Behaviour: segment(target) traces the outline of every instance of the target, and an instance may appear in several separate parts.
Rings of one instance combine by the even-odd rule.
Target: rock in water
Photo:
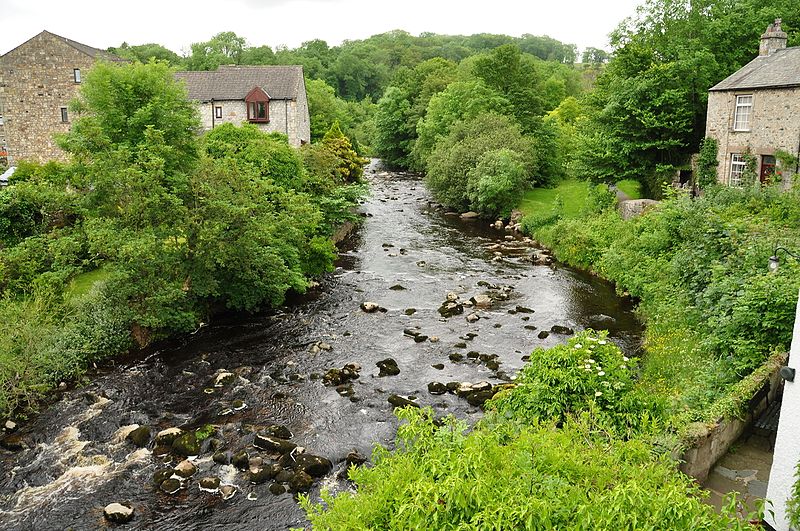
[[[284,439],[264,434],[265,435],[256,435],[253,444],[256,448],[276,453],[285,454],[291,451],[297,447],[297,445]]]
[[[447,388],[445,384],[438,382],[432,382],[428,384],[428,390],[430,394],[439,395],[447,393]]]
[[[191,461],[187,460],[183,460],[177,465],[174,470],[175,474],[183,478],[187,478],[193,475],[197,472],[197,468]]]
[[[205,477],[199,480],[199,485],[200,489],[206,491],[217,491],[219,487],[220,483],[220,478],[216,477]]]
[[[400,370],[395,360],[391,358],[387,358],[376,363],[380,370],[378,377],[390,376],[394,376],[400,374]]]
[[[160,485],[162,491],[168,494],[175,494],[181,489],[182,485],[178,479],[174,479],[170,478],[163,481]]]
[[[304,453],[295,457],[295,468],[304,472],[310,476],[319,478],[325,476],[332,469],[332,465],[331,461],[323,457]]]
[[[288,482],[290,489],[294,492],[304,492],[309,490],[313,484],[313,479],[310,475],[303,471],[299,471],[294,474]]]
[[[249,456],[246,451],[242,450],[234,455],[231,460],[231,464],[235,467],[241,470],[246,470],[249,466]]]
[[[288,440],[292,438],[293,434],[287,427],[280,425],[269,425],[264,428],[264,432],[275,437]]]
[[[186,457],[199,455],[200,451],[200,445],[194,432],[190,432],[182,435],[175,439],[172,445],[172,449],[175,454]]]
[[[361,310],[365,312],[366,313],[373,313],[379,310],[380,308],[381,307],[377,304],[373,302],[363,302],[360,306]]]
[[[480,318],[480,317],[477,313],[473,312],[466,316],[466,318],[467,322],[472,323],[477,322]]]
[[[134,508],[128,505],[114,502],[107,505],[104,509],[104,517],[110,522],[118,524],[122,524],[132,521],[134,514]]]
[[[269,486],[269,488],[270,492],[274,495],[279,495],[283,494],[287,491],[286,490],[280,483],[274,482]]]
[[[565,335],[571,335],[575,333],[573,329],[565,326],[557,325],[553,325],[550,330],[553,333]]]
[[[540,339],[544,339],[546,338],[551,334],[547,331],[543,330],[539,332],[540,333],[536,336]]]
[[[477,212],[471,211],[467,211],[469,212],[462,213],[460,216],[461,219],[466,220],[472,220],[476,219],[480,216]]]
[[[155,440],[156,445],[170,447],[176,439],[184,433],[181,429],[176,427],[172,427],[161,431],[156,435]]]
[[[389,403],[396,407],[400,407],[400,408],[408,406],[419,408],[421,406],[408,398],[393,394],[388,397]]]
[[[131,442],[136,446],[140,448],[146,447],[150,440],[151,435],[151,431],[150,427],[146,426],[140,426],[132,431],[127,435],[126,439]]]
[[[457,302],[453,301],[446,301],[439,307],[438,311],[443,317],[448,318],[460,314],[464,313],[463,305]]]

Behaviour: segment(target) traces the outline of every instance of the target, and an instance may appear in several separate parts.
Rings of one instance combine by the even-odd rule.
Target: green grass
[[[617,188],[625,194],[632,199],[642,199],[641,186],[639,182],[633,179],[626,179],[620,181],[616,183]]]
[[[556,198],[560,195],[564,206],[564,218],[576,218],[585,204],[589,189],[587,181],[573,180],[568,180],[562,182],[554,188],[537,188],[527,191],[524,195],[519,208],[526,216],[538,213],[549,213],[553,208]]]
[[[71,280],[67,290],[67,294],[70,299],[76,298],[86,294],[96,282],[104,281],[110,277],[111,273],[102,267],[100,268],[77,275]]]

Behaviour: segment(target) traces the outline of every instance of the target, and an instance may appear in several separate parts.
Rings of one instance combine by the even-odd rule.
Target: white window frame
[[[214,107],[215,119],[222,119],[223,117],[223,113],[222,106],[216,106]]]
[[[733,126],[733,131],[750,131],[750,124],[752,116],[753,106],[753,97],[752,93],[747,95],[737,95],[735,98],[735,108]]]
[[[744,154],[738,153],[731,154],[730,172],[729,170],[728,185],[735,187],[742,187],[743,175],[747,167],[747,163]]]

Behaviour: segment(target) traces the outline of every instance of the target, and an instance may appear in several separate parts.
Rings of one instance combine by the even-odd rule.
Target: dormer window
[[[255,87],[249,92],[245,98],[245,102],[247,107],[247,118],[249,122],[264,123],[269,122],[269,96],[259,87]]]
[[[81,83],[81,73],[80,69],[74,68],[76,69],[73,69],[74,82],[77,84]]]

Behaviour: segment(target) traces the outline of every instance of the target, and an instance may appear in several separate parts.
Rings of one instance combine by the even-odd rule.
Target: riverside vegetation
[[[60,382],[78,378],[88,366],[107,357],[167,335],[194,331],[216,309],[253,310],[279,305],[289,290],[303,292],[312,278],[332,268],[335,250],[330,238],[336,228],[352,216],[351,209],[364,190],[359,182],[363,162],[335,123],[319,142],[295,151],[281,135],[263,133],[253,126],[221,126],[199,138],[195,109],[165,63],[113,65],[99,64],[87,75],[74,106],[79,118],[58,142],[71,156],[71,163],[22,164],[0,197],[0,415],[29,407]]]

